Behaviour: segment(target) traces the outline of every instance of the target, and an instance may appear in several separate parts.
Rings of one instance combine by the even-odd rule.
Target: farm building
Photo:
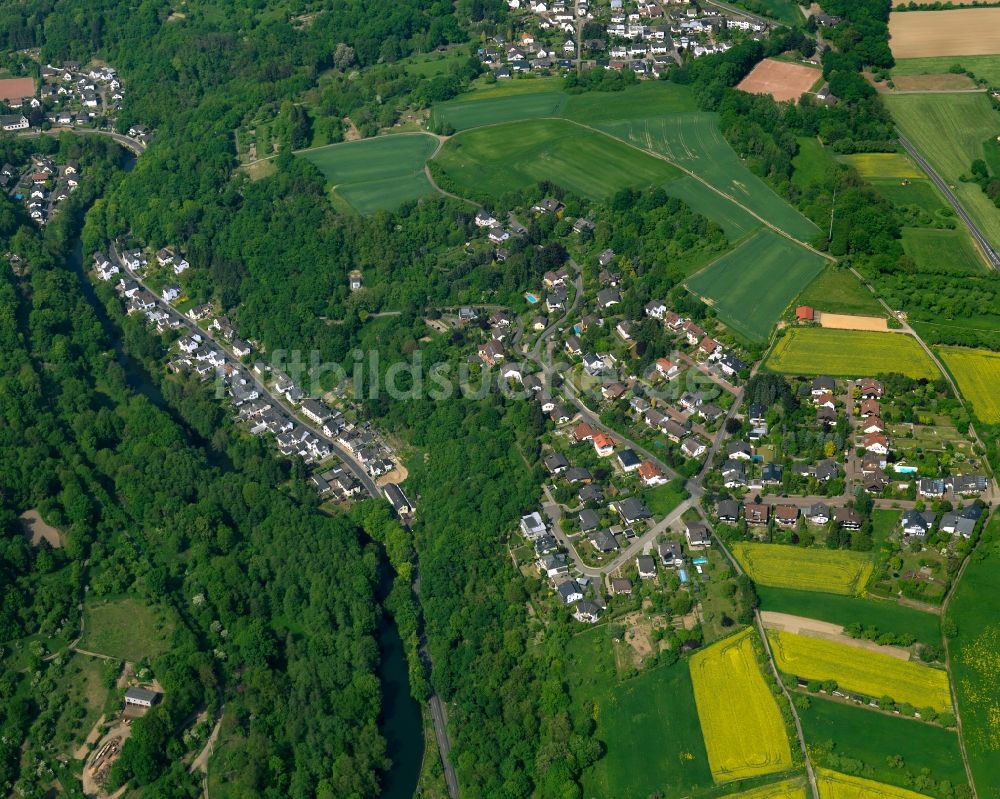
[[[158,701],[160,695],[156,692],[140,687],[129,687],[125,693],[125,701],[126,705],[132,705],[140,707],[149,708]]]

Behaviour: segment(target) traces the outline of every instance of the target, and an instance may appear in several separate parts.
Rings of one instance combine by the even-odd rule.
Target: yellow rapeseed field
[[[902,660],[886,655],[839,643],[771,629],[768,636],[777,665],[785,673],[812,680],[835,680],[842,689],[875,698],[887,696],[900,703],[908,703],[916,707],[932,707],[939,712],[952,712],[952,706],[947,672],[915,662]]]
[[[754,653],[752,631],[749,627],[744,632],[719,642],[695,654],[690,662],[696,705],[713,777],[720,782],[782,771],[792,766],[792,757],[786,729],[775,699],[761,673]]]
[[[793,778],[753,789],[727,797],[727,799],[807,799],[807,794],[803,778]]]
[[[826,769],[816,768],[817,782],[821,799],[927,799],[926,796],[903,788],[889,785],[858,777],[843,774]]]
[[[732,552],[754,582],[767,586],[847,595],[863,593],[874,567],[870,555],[844,550],[810,549],[785,545],[738,542],[732,545]]]
[[[863,178],[904,178],[913,179],[927,177],[909,157],[900,153],[864,153],[844,156],[840,160],[854,167]]]

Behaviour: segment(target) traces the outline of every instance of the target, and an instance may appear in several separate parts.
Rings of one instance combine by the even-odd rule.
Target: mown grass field
[[[788,545],[736,542],[731,547],[732,552],[754,582],[762,586],[799,590],[806,590],[832,594],[853,595],[862,593],[873,571],[873,564],[870,555],[845,550],[809,549]]]
[[[671,160],[691,170],[708,183],[747,207],[779,228],[802,240],[809,240],[819,232],[816,226],[785,201],[745,167],[719,130],[717,114],[701,112],[689,112],[637,119],[598,123],[598,127],[637,146],[663,154]]]
[[[934,348],[956,381],[965,399],[971,403],[977,417],[983,421],[991,424],[1000,422],[1000,354],[989,350],[942,346]]]
[[[807,799],[807,792],[804,780],[800,778],[791,778],[749,790],[727,795],[727,799]]]
[[[766,362],[766,368],[775,372],[806,375],[822,374],[841,377],[859,377],[896,372],[915,378],[936,379],[939,374],[934,364],[911,336],[900,334],[814,328],[794,328],[788,330],[772,351]]]
[[[963,737],[972,772],[980,796],[986,796],[1000,784],[1000,516],[994,516],[984,533],[977,550],[977,556],[972,558],[957,586],[948,608],[948,616],[956,625],[958,632],[950,644],[951,666],[962,721]]]
[[[891,72],[893,76],[900,76],[947,73],[953,65],[959,65],[965,69],[973,72],[976,76],[985,78],[993,85],[1000,84],[1000,55],[977,55],[973,56],[947,56],[898,59]]]
[[[163,615],[136,598],[124,597],[116,599],[87,600],[84,609],[84,633],[78,648],[133,662],[146,658],[153,658],[166,651],[173,626]]]
[[[941,638],[939,616],[924,612],[886,600],[869,599],[804,590],[787,589],[758,585],[757,589],[763,610],[787,613],[846,626],[855,623],[877,627],[880,631],[897,634],[910,633],[921,642],[940,646]]]
[[[606,628],[598,628],[573,636],[567,648],[571,697],[577,713],[593,713],[597,723],[597,734],[607,747],[607,753],[583,774],[584,797],[648,796],[660,791],[668,796],[682,796],[694,789],[711,787],[712,778],[698,720],[690,674],[684,662],[652,668],[624,682],[619,682],[613,652]],[[655,756],[645,747],[635,745],[637,740],[656,741]]]
[[[885,316],[885,311],[871,292],[851,273],[845,269],[838,269],[831,266],[825,269],[810,282],[794,301],[798,305],[807,305],[822,311],[837,313],[874,316]]]
[[[535,120],[472,130],[449,139],[436,160],[446,179],[463,196],[499,196],[543,180],[550,180],[578,194],[594,199],[602,199],[625,187],[644,187],[662,184],[679,176],[678,170],[666,162],[627,146],[609,137],[563,120]]]
[[[952,712],[951,699],[947,672],[915,662],[901,660],[891,656],[840,643],[777,630],[767,630],[777,666],[784,673],[811,680],[835,680],[842,689],[875,698],[887,696],[900,703],[911,703],[915,708],[932,707],[939,712]]]
[[[916,793],[907,789],[887,785],[863,778],[851,775],[847,775],[821,768],[816,770],[820,799],[924,799],[925,795]]]
[[[883,97],[886,105],[903,133],[950,185],[963,206],[995,247],[1000,245],[1000,211],[976,184],[960,182],[959,177],[969,173],[972,160],[985,157],[984,143],[998,134],[997,114],[984,92],[895,95]]]
[[[427,134],[397,134],[334,145],[302,152],[298,154],[315,164],[340,196],[361,213],[392,209],[409,201],[435,192],[425,175],[424,165],[437,146],[437,139]]]
[[[983,274],[988,268],[979,256],[974,248],[970,237],[965,229],[945,230],[918,228],[904,228],[902,232],[902,243],[905,253],[915,260],[918,269],[922,271],[935,272],[949,271],[956,274]]]
[[[696,704],[712,773],[717,782],[721,782],[782,771],[791,767],[792,761],[787,732],[775,699],[761,673],[754,651],[752,630],[748,629],[698,652],[689,660]]]
[[[956,786],[966,784],[966,779],[956,732],[901,716],[871,713],[855,706],[813,695],[809,708],[798,710],[807,746],[863,762],[873,770],[872,777],[883,783],[904,787],[909,774],[927,768],[935,782],[947,781]],[[905,764],[903,769],[889,767],[887,760],[896,755],[901,755]]]
[[[928,179],[915,179],[904,185],[901,180],[893,178],[876,178],[869,180],[881,195],[898,207],[903,208],[912,206],[933,216],[943,218],[953,218],[954,214],[938,191]]]
[[[765,342],[791,300],[820,273],[826,264],[824,258],[765,228],[688,280],[689,289],[710,301],[722,322],[751,341]]]
[[[840,160],[856,169],[861,176],[867,179],[876,178],[920,179],[925,178],[924,173],[908,155],[901,153],[862,153],[842,156]]]

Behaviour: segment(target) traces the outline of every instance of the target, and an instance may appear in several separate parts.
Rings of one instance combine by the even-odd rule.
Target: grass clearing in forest
[[[870,555],[845,550],[811,549],[788,545],[736,542],[731,545],[732,552],[754,582],[763,586],[846,595],[862,594],[873,571],[873,563]]]
[[[697,652],[690,658],[690,667],[698,712],[712,773],[717,783],[782,771],[791,767],[792,760],[787,731],[775,698],[762,674],[757,660],[752,629],[748,629]]]
[[[337,144],[301,152],[297,154],[315,164],[323,174],[330,185],[360,213],[369,213],[379,210],[390,210],[408,201],[435,193],[424,172],[425,163],[438,146],[437,138],[426,134],[398,134]]]
[[[885,316],[885,311],[872,293],[848,270],[829,266],[807,285],[795,300],[797,305],[806,305],[822,311],[834,313],[875,316]]]
[[[133,662],[146,658],[152,659],[168,649],[173,623],[165,619],[162,611],[153,608],[136,598],[127,596],[115,599],[88,599],[84,608],[84,633],[78,648],[119,659]]]
[[[935,379],[940,375],[934,364],[913,337],[904,334],[828,329],[809,327],[797,327],[788,330],[778,342],[765,362],[767,369],[774,372],[804,375],[828,375],[836,377],[860,377],[891,373],[899,373],[914,378]]]
[[[610,137],[563,120],[530,121],[487,127],[467,132],[449,139],[435,161],[446,181],[441,187],[467,197],[498,197],[546,179],[587,198],[600,200],[625,187],[643,188],[663,184],[678,177],[678,170],[666,162],[621,143]]]
[[[689,289],[709,301],[722,321],[738,333],[753,341],[765,342],[791,300],[822,271],[826,263],[824,259],[769,229],[763,229],[687,281]]]
[[[835,680],[841,690],[858,693],[877,699],[888,696],[898,703],[909,703],[916,708],[929,707],[940,713],[952,712],[951,697],[947,672],[913,661],[908,661],[841,643],[778,630],[768,630],[767,633],[778,668],[784,673],[809,680]]]
[[[798,151],[792,160],[793,172],[791,179],[794,184],[803,190],[813,183],[822,181],[831,169],[837,167],[837,162],[817,138],[811,137],[798,137]]]
[[[955,379],[963,396],[970,402],[977,417],[984,422],[989,424],[1000,423],[1000,354],[989,350],[960,347],[940,346],[934,349],[944,362],[945,366]]]

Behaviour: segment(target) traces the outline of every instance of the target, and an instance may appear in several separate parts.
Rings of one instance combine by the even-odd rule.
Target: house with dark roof
[[[579,514],[580,528],[582,532],[587,533],[597,529],[600,524],[600,517],[594,510],[584,509]]]
[[[860,529],[861,525],[861,517],[855,509],[846,507],[836,508],[834,512],[834,522],[845,529],[854,530]]]
[[[652,514],[642,501],[636,497],[632,497],[621,501],[615,502],[613,506],[626,524],[632,524],[641,520],[651,518]]]
[[[608,530],[595,531],[590,536],[591,544],[599,551],[603,553],[611,552],[618,549],[618,544],[612,533]]]
[[[584,595],[582,590],[578,583],[574,580],[567,580],[559,585],[556,590],[563,602],[568,605],[582,600]]]
[[[693,549],[702,549],[710,546],[710,532],[708,526],[701,522],[685,522],[685,535],[689,547]]]
[[[643,579],[654,579],[656,576],[656,567],[654,559],[648,555],[640,555],[636,559],[639,577]]]
[[[682,548],[679,542],[672,540],[661,542],[657,545],[657,552],[663,565],[667,567],[676,567],[682,565],[684,560]]]
[[[716,514],[719,520],[730,523],[734,523],[738,521],[739,517],[739,505],[735,500],[729,499],[718,501],[716,508]]]

